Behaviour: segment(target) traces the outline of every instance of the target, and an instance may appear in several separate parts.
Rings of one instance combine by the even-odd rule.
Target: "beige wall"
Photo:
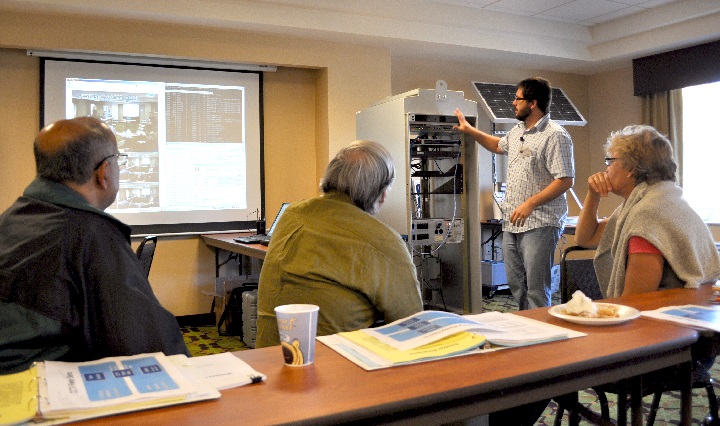
[[[0,189],[0,210],[5,210],[16,198],[35,175],[35,166],[32,148],[32,141],[39,128],[39,69],[37,59],[26,56],[24,51],[14,50],[0,50],[0,114],[3,118],[0,122]]]
[[[282,202],[298,200],[316,195],[320,178],[329,159],[339,148],[355,139],[355,112],[377,100],[390,95],[390,54],[385,49],[327,43],[236,31],[108,19],[3,12],[0,16],[0,112],[4,118],[0,123],[0,210],[5,210],[17,197],[34,176],[32,141],[39,128],[39,63],[37,58],[25,56],[25,49],[78,50],[135,53],[206,60],[260,63],[279,66],[277,73],[266,73],[264,77],[266,197],[266,215],[273,218]],[[177,316],[207,312],[212,300],[201,291],[211,291],[214,283],[214,253],[196,237],[160,237],[150,278],[154,290],[161,302]]]
[[[606,168],[604,161],[605,154],[604,145],[610,133],[631,124],[641,124],[641,103],[640,98],[633,95],[632,67],[628,67],[616,71],[600,74],[590,77],[589,83],[590,101],[590,113],[593,119],[588,125],[592,136],[586,149],[585,154],[588,160],[589,172],[579,186],[578,196],[584,198],[587,192],[587,177],[591,174]],[[615,207],[620,204],[622,198],[612,195],[605,199],[601,200],[599,214],[606,216],[611,214]]]

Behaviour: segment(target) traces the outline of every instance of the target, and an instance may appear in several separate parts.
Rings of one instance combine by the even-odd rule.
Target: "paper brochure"
[[[425,311],[381,327],[318,337],[317,339],[364,369],[372,370],[413,363],[421,362],[492,351],[510,347],[535,344],[586,335],[579,332],[508,313],[489,312],[483,314],[462,316],[451,313],[435,311]]]
[[[70,362],[48,361],[37,363],[31,368],[19,373],[0,376],[0,401],[6,401],[0,408],[0,425],[23,424],[58,424],[157,407],[215,399],[221,396],[219,390],[265,380],[266,376],[256,371],[231,353],[227,353],[190,358],[183,355],[166,356],[160,352],[133,356],[113,357],[84,362]]]
[[[642,311],[641,315],[650,318],[664,320],[697,327],[710,329],[715,331],[720,332],[720,307],[715,306],[683,305],[681,306],[671,306],[649,311]]]

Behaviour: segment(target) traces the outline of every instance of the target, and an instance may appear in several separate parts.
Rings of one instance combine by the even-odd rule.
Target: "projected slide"
[[[47,60],[44,105],[45,124],[61,118],[92,116],[98,118],[111,128],[117,137],[119,151],[128,155],[128,161],[120,170],[120,188],[115,202],[107,211],[132,226],[183,224],[181,231],[191,231],[193,223],[243,221],[261,206],[260,169],[259,77],[255,74],[164,68],[129,65],[55,61]]]
[[[118,140],[119,151],[128,155],[128,162],[120,171],[120,188],[115,204],[109,208],[108,212],[216,209],[247,209],[245,165],[244,87],[179,84],[156,82],[118,81],[66,78],[66,92],[68,99],[67,117],[92,116],[101,120],[113,130]]]

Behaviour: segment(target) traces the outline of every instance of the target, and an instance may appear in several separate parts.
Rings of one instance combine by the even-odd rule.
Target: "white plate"
[[[550,315],[573,323],[585,325],[608,325],[619,324],[639,317],[641,312],[636,309],[628,306],[605,303],[597,303],[598,306],[614,306],[618,308],[619,317],[605,318],[591,318],[568,315],[561,313],[565,310],[565,305],[560,305],[552,306],[549,310]]]

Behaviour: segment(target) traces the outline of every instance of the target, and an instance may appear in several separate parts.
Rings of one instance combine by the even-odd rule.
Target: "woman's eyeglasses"
[[[613,162],[612,161],[619,159],[615,157],[605,157],[604,159],[606,166],[611,166],[609,165]]]

